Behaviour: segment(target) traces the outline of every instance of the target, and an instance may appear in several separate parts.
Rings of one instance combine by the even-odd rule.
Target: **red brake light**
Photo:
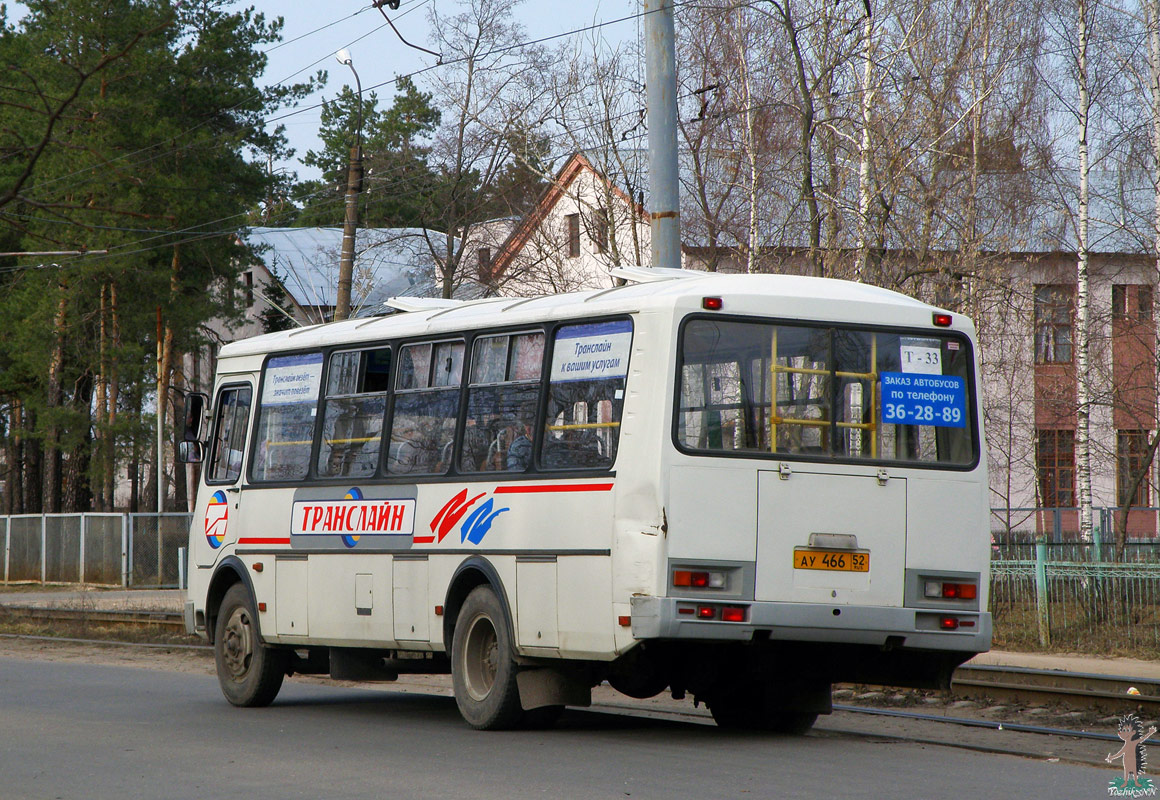
[[[948,327],[952,325],[952,315],[944,313],[933,313],[932,318],[933,323],[935,326]]]
[[[959,624],[957,617],[941,617],[939,624],[941,629],[946,630],[954,630],[958,628]]]
[[[714,619],[716,616],[716,609],[711,606],[701,606],[697,608],[697,617],[700,619]]]
[[[746,609],[743,607],[723,607],[721,617],[723,621],[730,622],[744,622],[746,617]]]
[[[719,297],[703,297],[702,304],[703,309],[716,311],[723,309],[723,299]]]

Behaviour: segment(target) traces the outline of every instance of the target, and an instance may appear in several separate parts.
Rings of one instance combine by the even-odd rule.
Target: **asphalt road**
[[[1093,798],[1107,795],[1108,782],[1118,771],[866,737],[813,734],[800,738],[727,734],[710,725],[586,711],[569,711],[553,731],[482,733],[467,728],[449,697],[287,683],[273,707],[256,710],[235,709],[224,702],[212,677],[147,669],[0,658],[0,798],[7,800],[89,800],[251,798],[393,798],[801,798]]]

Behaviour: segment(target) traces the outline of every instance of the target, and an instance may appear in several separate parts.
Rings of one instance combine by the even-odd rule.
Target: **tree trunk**
[[[63,404],[63,373],[65,324],[67,316],[67,287],[62,279],[58,286],[59,297],[57,310],[53,321],[53,340],[49,366],[47,407],[50,414],[59,410]],[[48,429],[46,438],[47,462],[44,477],[44,494],[47,510],[51,513],[60,513],[62,509],[63,454],[61,449],[59,425],[54,420]]]
[[[873,22],[870,10],[869,0],[867,0],[867,11],[864,23],[864,59],[861,92],[861,135],[859,147],[859,181],[858,232],[857,254],[854,275],[856,281],[870,280],[869,271],[871,183],[871,133],[873,93],[872,89],[873,67]]]
[[[117,413],[120,391],[118,362],[114,357],[110,365],[108,400],[108,423],[111,434],[106,438],[104,460],[105,478],[104,482],[106,494],[105,505],[109,510],[115,509],[116,471],[117,453],[116,438],[113,433],[116,429]],[[118,311],[116,283],[110,283],[110,317],[113,352],[118,354],[121,350],[120,322]]]
[[[1077,423],[1075,440],[1076,460],[1076,479],[1078,496],[1080,533],[1081,541],[1090,542],[1093,537],[1090,422],[1091,413],[1090,356],[1090,316],[1088,226],[1089,220],[1089,156],[1087,139],[1090,107],[1087,68],[1088,33],[1086,16],[1088,0],[1078,0],[1078,81],[1079,101],[1077,110],[1078,132],[1077,144],[1079,167],[1078,233],[1076,332]]]

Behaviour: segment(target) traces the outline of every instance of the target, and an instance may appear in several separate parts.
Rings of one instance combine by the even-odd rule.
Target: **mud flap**
[[[522,710],[526,711],[547,706],[581,706],[586,707],[591,705],[591,688],[557,670],[546,668],[522,669],[517,675],[517,682]]]

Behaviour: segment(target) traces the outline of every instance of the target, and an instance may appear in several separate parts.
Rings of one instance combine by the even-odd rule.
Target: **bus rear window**
[[[971,421],[974,399],[970,381],[970,349],[965,338],[941,333],[902,333],[752,322],[694,319],[685,326],[681,344],[681,366],[677,432],[678,443],[688,450],[970,465],[977,460]]]

